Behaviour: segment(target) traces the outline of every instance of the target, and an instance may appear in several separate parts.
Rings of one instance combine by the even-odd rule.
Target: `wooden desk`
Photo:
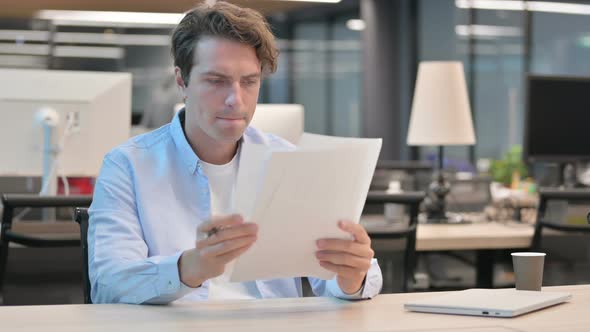
[[[587,313],[590,302],[590,285],[546,287],[544,291],[567,291],[574,295],[570,302],[525,315],[513,318],[476,317],[407,312],[403,308],[403,303],[409,300],[427,297],[433,293],[416,293],[380,295],[369,301],[350,302],[331,298],[308,298],[234,301],[162,306],[120,305],[71,305],[0,307],[0,319],[2,330],[27,332],[108,331],[142,332],[159,331],[282,331],[422,331],[481,331],[485,332],[532,331],[588,331],[590,317]]]
[[[514,222],[491,222],[487,223],[459,224],[419,224],[417,228],[416,250],[420,252],[461,250],[476,250],[476,287],[487,288],[493,287],[493,279],[494,257],[496,251],[507,249],[529,249],[535,229],[530,225]],[[362,217],[362,222],[369,234],[385,234],[396,226],[385,223],[383,216],[371,216]]]
[[[469,250],[494,249],[525,248],[529,248],[534,232],[534,228],[530,225],[512,222],[505,223],[493,222],[488,223],[449,225],[419,224],[417,231],[417,251]]]
[[[50,239],[55,239],[80,240],[80,234],[79,225],[72,220],[68,221],[38,222],[31,222],[27,221],[21,222],[14,222],[11,229],[15,232],[21,233],[36,237]]]

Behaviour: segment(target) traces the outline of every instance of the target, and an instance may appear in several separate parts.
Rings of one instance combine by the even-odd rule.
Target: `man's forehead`
[[[253,47],[234,41],[226,39],[206,37],[197,43],[193,55],[193,69],[200,74],[211,72],[227,75],[239,73],[241,75],[261,74],[261,64]]]

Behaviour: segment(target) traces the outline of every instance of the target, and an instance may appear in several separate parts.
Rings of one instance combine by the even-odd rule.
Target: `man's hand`
[[[242,217],[238,215],[229,215],[231,216],[213,217],[212,222],[201,225],[198,229],[198,232],[209,234],[207,238],[197,241],[195,248],[183,252],[179,260],[178,266],[181,281],[186,285],[190,287],[198,287],[207,280],[222,275],[225,269],[225,265],[245,252],[257,239],[258,226],[253,223],[245,223]]]
[[[337,281],[339,286],[344,293],[353,294],[360,290],[367,273],[370,267],[374,252],[371,248],[371,241],[364,227],[349,221],[338,221],[338,227],[354,236],[354,240],[331,239],[321,239],[317,241],[319,251],[315,252],[321,266],[337,274]]]

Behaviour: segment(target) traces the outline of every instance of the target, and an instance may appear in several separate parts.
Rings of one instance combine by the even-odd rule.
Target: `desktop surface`
[[[35,331],[133,331],[147,332],[152,331],[284,331],[459,331],[587,331],[590,324],[590,316],[587,311],[590,300],[590,285],[546,287],[543,290],[570,292],[573,296],[570,302],[518,317],[506,319],[417,313],[404,310],[404,302],[430,297],[434,293],[416,293],[380,295],[370,301],[347,301],[330,298],[304,298],[210,302],[194,304],[178,304],[163,306],[119,305],[69,305],[0,307],[0,318],[2,330]]]

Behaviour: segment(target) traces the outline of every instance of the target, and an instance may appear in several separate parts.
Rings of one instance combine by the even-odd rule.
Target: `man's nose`
[[[234,108],[238,107],[242,105],[242,87],[241,87],[239,82],[234,82],[231,86],[229,93],[226,99],[226,105],[229,107]]]

